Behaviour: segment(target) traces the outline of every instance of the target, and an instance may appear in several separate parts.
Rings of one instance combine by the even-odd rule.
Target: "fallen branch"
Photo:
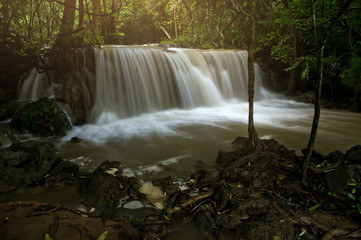
[[[179,206],[177,206],[172,209],[170,209],[168,214],[170,215],[181,210],[182,209],[186,208],[196,203],[197,202],[207,198],[213,195],[214,193],[214,189],[212,188],[207,192],[190,198],[185,202]]]

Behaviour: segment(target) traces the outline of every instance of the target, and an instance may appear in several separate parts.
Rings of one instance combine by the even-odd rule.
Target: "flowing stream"
[[[74,127],[64,138],[55,141],[58,147],[60,156],[78,164],[83,171],[90,171],[97,167],[103,160],[120,161],[128,176],[134,175],[144,180],[149,180],[170,175],[182,180],[198,168],[214,165],[218,150],[222,149],[227,150],[231,149],[231,142],[238,136],[247,136],[248,107],[247,96],[247,51],[223,50],[166,49],[156,47],[136,46],[105,46],[95,50],[95,73],[92,84],[84,81],[83,85],[86,92],[86,100],[92,103],[92,107],[86,113],[86,124]],[[306,147],[313,117],[313,106],[288,100],[283,96],[271,92],[262,87],[261,72],[256,65],[255,112],[255,124],[260,138],[274,138],[290,149],[300,150]],[[361,144],[361,114],[344,111],[323,110],[315,149],[325,154],[335,150],[345,151],[354,145]],[[34,100],[44,96],[57,96],[57,84],[49,85],[44,75],[34,72],[24,82],[20,90],[20,98]],[[78,137],[83,140],[79,143],[69,142],[72,137]]]

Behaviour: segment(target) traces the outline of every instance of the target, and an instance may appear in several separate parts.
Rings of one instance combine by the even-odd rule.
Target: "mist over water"
[[[93,169],[104,160],[120,161],[130,174],[145,179],[171,175],[186,178],[199,167],[210,166],[214,165],[218,150],[231,150],[231,142],[238,136],[247,136],[248,103],[242,102],[235,102],[216,107],[205,107],[186,110],[177,109],[141,115],[136,117],[118,120],[111,123],[102,125],[90,124],[74,128],[63,140],[60,150],[65,158],[70,159],[75,158],[80,155],[86,159],[78,159],[77,163],[84,163],[84,169]],[[294,149],[300,154],[301,149],[306,148],[312,122],[313,112],[313,106],[283,99],[262,100],[255,103],[255,120],[256,128],[260,137],[265,139],[274,138],[290,149]],[[361,134],[360,114],[345,111],[329,110],[323,110],[316,145],[317,150],[325,154],[335,150],[340,150],[344,152],[356,144],[360,144]],[[84,139],[80,144],[76,145],[69,143],[70,138],[76,136]]]
[[[197,168],[213,165],[219,149],[230,150],[232,141],[238,136],[247,136],[248,109],[247,94],[247,51],[223,50],[169,49],[139,46],[132,47],[118,46],[105,46],[96,50],[95,57],[96,69],[94,79],[94,91],[85,81],[83,85],[93,103],[87,114],[87,123],[73,128],[66,136],[58,141],[59,155],[78,164],[85,171],[90,171],[106,160],[122,162],[125,173],[147,179],[171,175],[185,178]],[[256,65],[255,106],[254,120],[260,138],[274,138],[290,149],[300,150],[306,147],[311,127],[314,106],[288,100],[284,97],[266,90],[262,86],[260,69]],[[360,114],[343,111],[323,110],[315,149],[325,154],[334,150],[345,151],[355,144],[361,144],[361,131]],[[54,85],[48,86],[49,80],[44,83],[44,77],[32,72],[24,82],[20,91],[22,98],[34,99],[55,94]],[[83,140],[77,144],[68,141],[73,137],[78,137]]]

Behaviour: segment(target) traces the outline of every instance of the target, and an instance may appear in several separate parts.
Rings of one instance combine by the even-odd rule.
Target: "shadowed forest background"
[[[0,73],[1,85],[13,89],[22,74],[36,66],[40,72],[48,68],[56,68],[60,65],[49,66],[41,64],[47,55],[52,55],[59,61],[71,61],[70,55],[65,53],[77,48],[84,48],[107,44],[137,44],[158,43],[171,44],[175,46],[197,48],[214,48],[247,49],[250,30],[250,5],[248,1],[216,1],[164,0],[158,1],[144,0],[78,0],[55,1],[41,0],[1,0],[0,7],[0,59]],[[309,0],[258,0],[256,7],[255,20],[256,24],[255,47],[256,60],[267,74],[270,86],[277,90],[293,94],[313,90],[316,72],[317,52],[313,37],[312,6]],[[333,28],[329,29],[344,1],[321,1],[315,1],[316,23],[318,38],[322,39],[325,35],[330,34],[323,50],[324,77],[322,97],[329,100],[325,104],[331,107],[338,107],[360,109],[361,87],[361,52],[361,13],[359,1],[352,1],[351,5],[339,18]],[[68,64],[61,64],[64,69]]]

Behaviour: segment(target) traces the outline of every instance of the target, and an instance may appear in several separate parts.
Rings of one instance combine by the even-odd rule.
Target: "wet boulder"
[[[34,141],[28,141],[24,142],[17,142],[12,144],[9,148],[1,149],[0,158],[0,188],[6,191],[21,188],[23,187],[36,185],[44,183],[49,177],[51,172],[61,164],[62,160],[55,156],[55,149],[53,145],[49,143],[38,142]]]
[[[170,196],[172,195],[179,190],[179,185],[174,183],[173,178],[170,176],[167,177],[153,180],[152,183],[153,185],[161,188],[164,193],[165,191],[167,195]]]
[[[27,104],[27,105],[16,113],[10,124],[10,128],[20,133],[24,133],[29,132],[36,136],[60,136],[65,135],[67,130],[71,129],[71,124],[68,118],[64,112],[58,104],[55,99],[42,98],[36,102]]]
[[[353,165],[348,165],[339,167],[325,176],[326,183],[330,192],[341,195],[345,195],[349,193],[350,192],[348,184],[353,183],[353,181],[360,182],[361,182],[361,165],[357,164],[351,164]]]
[[[200,211],[200,213],[196,216],[195,220],[201,233],[207,237],[207,239],[215,239],[213,236],[215,232],[216,226],[216,225],[212,216],[210,212],[203,206],[201,206]]]
[[[203,188],[203,187],[212,185],[217,182],[219,181],[219,172],[216,170],[210,170],[201,169],[197,170],[192,174],[190,176],[191,179],[195,180],[195,184],[197,188]]]
[[[326,157],[327,160],[332,163],[336,163],[339,159],[341,157],[343,157],[343,153],[340,151],[332,151],[334,152],[330,152]]]
[[[233,160],[233,154],[232,152],[222,151],[224,150],[219,150],[218,153],[216,160],[216,163],[219,165],[225,165],[223,166],[230,164]]]
[[[349,162],[357,164],[361,164],[361,145],[357,145],[353,147],[346,152],[346,158]]]
[[[79,184],[79,191],[80,195],[84,198],[85,202],[92,206],[96,209],[96,213],[102,216],[108,216],[112,215],[115,210],[118,206],[121,199],[127,196],[127,192],[129,188],[128,177],[123,177],[118,175],[120,163],[115,161],[113,162],[105,161],[91,174],[83,177]]]
[[[242,137],[237,137],[232,143],[234,150],[234,154],[240,157],[241,157],[245,156],[251,152],[252,152],[253,148],[251,143],[248,138]]]
[[[293,225],[290,221],[275,214],[268,214],[263,216],[252,222],[249,222],[243,225],[238,225],[241,227],[237,230],[243,234],[242,239],[257,240],[272,239],[297,239],[295,231]]]

